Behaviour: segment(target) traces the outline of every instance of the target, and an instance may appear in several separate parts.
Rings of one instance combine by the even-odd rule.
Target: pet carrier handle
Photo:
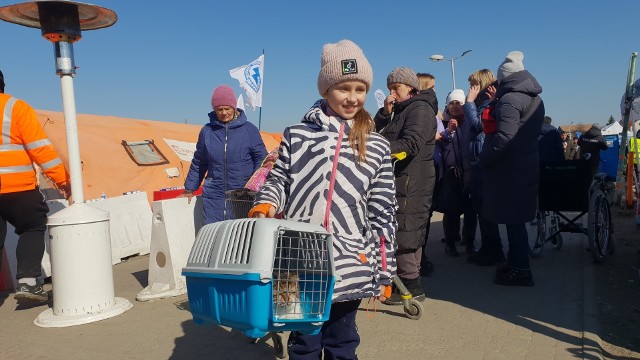
[[[324,220],[324,226],[327,232],[331,234],[330,223],[329,224],[330,217],[330,211],[332,202],[332,198],[334,187],[335,179],[339,157],[340,150],[345,126],[344,122],[341,122],[340,128],[335,151],[334,156],[331,176],[330,181]]]

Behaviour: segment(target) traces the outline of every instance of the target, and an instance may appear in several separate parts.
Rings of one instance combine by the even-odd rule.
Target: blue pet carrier
[[[329,316],[335,278],[332,249],[332,237],[321,226],[291,221],[261,218],[224,221],[204,226],[198,234],[183,272],[186,279],[190,309],[196,323],[211,322],[243,331],[249,337],[260,338],[269,332],[284,331],[298,331],[308,334],[317,334]]]

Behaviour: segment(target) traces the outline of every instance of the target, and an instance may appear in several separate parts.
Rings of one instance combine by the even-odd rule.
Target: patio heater
[[[109,213],[85,203],[83,188],[73,83],[73,77],[76,73],[73,55],[73,43],[81,39],[81,30],[95,30],[113,25],[117,19],[115,12],[98,6],[70,1],[44,1],[28,2],[0,7],[0,19],[24,26],[41,29],[42,36],[54,44],[56,73],[61,79],[62,96],[73,204],[49,217],[48,223],[50,239],[53,292],[53,307],[39,314],[33,323],[42,327],[63,327],[84,324],[116,316],[130,309],[132,305],[128,300],[114,297],[114,292],[109,225]]]

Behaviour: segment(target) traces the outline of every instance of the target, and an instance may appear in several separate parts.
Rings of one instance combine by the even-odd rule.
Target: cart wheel
[[[546,234],[546,218],[544,212],[540,211],[537,211],[536,216],[533,220],[527,223],[528,243],[528,252],[531,257],[536,258],[540,256],[543,251]]]
[[[415,320],[417,320],[422,316],[423,310],[422,304],[417,301],[418,300],[412,299],[409,303],[408,308],[406,305],[404,308],[405,315],[410,319]]]
[[[604,193],[599,189],[594,191],[591,195],[589,206],[588,231],[589,248],[594,261],[598,263],[603,262],[605,257],[613,252],[613,228],[609,204]]]
[[[274,349],[276,353],[276,357],[280,359],[284,359],[286,357],[286,353],[285,348],[283,344],[282,337],[279,333],[272,333],[272,338]]]
[[[552,241],[553,247],[555,250],[559,250],[562,249],[563,245],[563,237],[561,233],[559,233],[550,241]]]

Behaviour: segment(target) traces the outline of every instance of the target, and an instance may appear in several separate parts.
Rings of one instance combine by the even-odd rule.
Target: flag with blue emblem
[[[239,81],[241,87],[245,92],[247,97],[246,102],[254,111],[256,107],[261,107],[262,97],[263,72],[264,58],[264,53],[257,58],[257,59],[250,63],[250,64],[238,67],[229,71],[231,77]]]

